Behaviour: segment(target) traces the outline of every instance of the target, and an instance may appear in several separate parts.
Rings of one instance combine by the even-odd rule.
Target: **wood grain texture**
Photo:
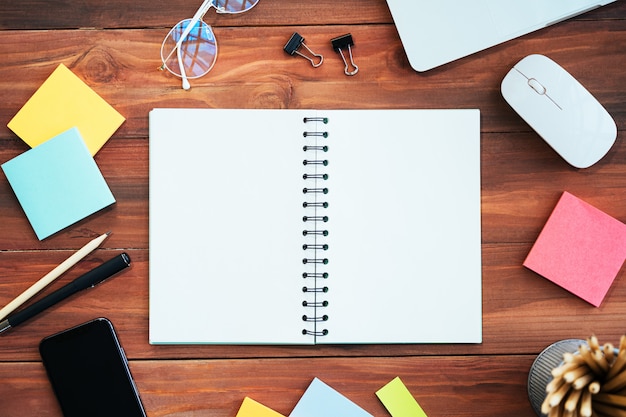
[[[4,2],[0,5],[0,29],[64,29],[87,28],[124,28],[171,27],[183,18],[191,18],[202,2],[194,0],[139,0],[132,2],[125,0],[115,0],[104,2],[93,0],[80,1],[64,0],[47,1],[43,0],[28,0],[15,4]],[[286,2],[279,0],[262,0],[251,11],[237,15],[217,15],[213,9],[205,15],[204,20],[213,26],[290,26],[331,25],[344,24],[391,23],[392,19],[385,2],[378,0],[361,0],[357,2],[340,2],[329,0]]]
[[[389,416],[374,393],[398,374],[429,416],[460,416],[493,415],[521,416],[528,415],[528,401],[521,397],[516,401],[510,401],[526,389],[526,371],[534,359],[528,356],[505,358],[497,356],[469,357],[445,357],[433,356],[402,358],[303,358],[231,360],[209,360],[205,359],[148,361],[132,362],[130,366],[149,416],[189,416],[234,417],[244,397],[248,396],[287,416],[312,379],[318,377],[345,395],[375,416]],[[0,367],[0,378],[5,385],[20,387],[16,395],[3,409],[3,416],[24,416],[24,404],[37,411],[31,415],[44,416],[59,416],[59,411],[41,363],[14,364],[10,363]]]
[[[200,0],[25,1],[0,3],[0,96],[0,164],[29,149],[5,125],[59,63],[65,64],[128,119],[95,157],[118,203],[41,242],[37,240],[5,177],[0,170],[0,306],[8,302],[94,236],[110,229],[114,233],[105,244],[45,291],[53,290],[124,249],[133,259],[132,269],[51,309],[0,338],[0,416],[61,416],[36,351],[40,338],[101,315],[110,318],[116,326],[149,416],[201,416],[234,417],[243,397],[247,395],[287,415],[312,378],[319,376],[378,417],[389,416],[373,393],[393,377],[400,375],[429,416],[534,416],[526,395],[527,370],[538,352],[556,340],[597,335],[601,341],[618,342],[626,315],[626,275],[623,267],[600,308],[593,307],[521,266],[523,261],[563,190],[569,191],[620,220],[626,222],[626,70],[626,3],[618,2],[425,73],[412,71],[384,0],[330,1],[262,0],[255,9],[239,16],[205,16],[215,31],[220,50],[216,66],[208,75],[192,82],[192,91],[182,91],[179,80],[158,70],[160,43],[171,25],[195,12]],[[479,108],[481,112],[481,169],[483,297],[483,344],[467,345],[227,346],[152,346],[148,344],[149,189],[148,112],[155,107],[274,108]],[[570,167],[517,116],[500,95],[500,81],[521,57],[540,52],[559,62],[596,96],[618,123],[618,140],[606,157],[592,167],[581,171]],[[325,63],[316,70],[303,59],[287,55],[281,49],[294,30],[302,34],[311,48],[325,56]],[[355,77],[345,77],[340,57],[331,49],[330,38],[350,32],[355,40],[354,59],[361,69]]]

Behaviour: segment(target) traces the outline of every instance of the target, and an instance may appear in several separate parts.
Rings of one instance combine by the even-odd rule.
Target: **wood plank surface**
[[[318,377],[351,399],[375,416],[389,416],[375,394],[376,390],[398,375],[417,398],[424,411],[430,416],[460,416],[494,415],[521,416],[528,415],[529,402],[520,393],[525,393],[527,376],[525,370],[529,368],[533,358],[489,356],[479,357],[433,357],[359,358],[346,358],[339,360],[332,358],[251,359],[246,361],[229,359],[212,359],[149,361],[132,362],[130,366],[149,416],[181,416],[234,417],[244,397],[248,396],[287,416],[312,379]],[[38,363],[8,363],[0,368],[0,378],[5,385],[14,386],[14,397],[3,410],[5,416],[24,416],[26,407],[38,416],[56,416],[60,415],[42,366]],[[496,409],[500,414],[492,413]]]
[[[0,306],[5,304],[94,236],[111,229],[114,234],[97,250],[47,290],[53,290],[123,249],[130,254],[134,266],[122,275],[50,309],[24,325],[0,336],[0,416],[61,416],[37,353],[37,344],[45,336],[99,316],[111,318],[117,329],[149,416],[199,416],[234,417],[244,396],[249,396],[287,415],[312,378],[320,377],[378,417],[389,416],[373,393],[395,376],[401,376],[429,416],[534,416],[526,395],[527,370],[540,350],[557,340],[597,335],[601,341],[616,343],[626,330],[626,273],[623,267],[600,308],[595,308],[521,266],[522,262],[564,189],[625,222],[626,216],[626,3],[620,1],[422,74],[411,70],[385,0],[307,1],[261,0],[253,10],[235,17],[208,13],[205,20],[213,26],[219,46],[218,62],[209,74],[192,82],[191,91],[182,91],[179,79],[158,70],[160,42],[173,24],[194,14],[200,0],[25,1],[0,3],[0,164],[29,149],[6,124],[60,62],[66,65],[127,118],[125,122],[95,158],[118,203],[45,240],[38,242],[4,175],[0,170]],[[276,108],[479,108],[481,112],[481,171],[483,298],[483,344],[462,345],[232,346],[152,346],[148,344],[148,112],[155,107]],[[612,115],[618,127],[618,140],[607,156],[591,168],[580,170],[570,167],[509,107],[500,94],[500,80],[517,61],[534,52],[552,57],[586,86]],[[355,77],[345,77],[340,57],[331,49],[330,38],[350,32],[355,40],[354,59],[361,69]],[[325,56],[325,63],[315,70],[306,60],[285,54],[282,47],[295,30],[304,36],[309,47]]]

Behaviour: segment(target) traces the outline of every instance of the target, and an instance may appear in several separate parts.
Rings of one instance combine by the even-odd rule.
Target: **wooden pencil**
[[[555,406],[557,407],[552,407],[547,414],[548,416],[549,417],[563,417],[563,411],[561,407],[559,406]]]
[[[599,382],[597,381],[595,381],[587,385],[589,393],[595,394],[599,393],[601,389],[601,386]]]
[[[549,415],[549,414],[552,410],[553,407],[550,404],[550,395],[547,395],[542,403],[541,408],[541,413],[545,415]]]
[[[626,366],[626,349],[620,350],[611,367],[608,371],[606,377],[607,380],[612,378]]]
[[[621,351],[626,350],[626,334],[621,336],[620,341],[619,350]]]
[[[581,344],[577,353],[564,353],[563,362],[551,371],[553,378],[546,386],[546,397],[541,406],[542,413],[551,417],[626,417],[626,335],[621,336],[618,350],[611,342],[600,346],[598,338],[594,335],[587,339],[587,344]]]
[[[101,245],[106,238],[112,233],[108,232],[93,239],[36,282],[0,310],[0,319],[3,319],[26,302],[30,300],[37,294],[88,255]]]
[[[626,417],[626,409],[624,409],[599,402],[595,402],[593,407],[597,412],[602,413],[608,415],[612,417]],[[592,416],[587,416],[590,417]]]
[[[606,373],[609,369],[609,363],[603,352],[600,350],[596,350],[591,353],[591,354],[593,358],[601,369],[603,373]]]
[[[584,375],[577,379],[572,383],[572,387],[575,389],[582,389],[592,382],[595,377],[595,375],[591,372]]]
[[[579,366],[579,367],[567,372],[563,375],[563,379],[567,382],[571,383],[583,376],[589,374],[591,374],[591,370],[586,366]]]
[[[593,403],[600,402],[606,404],[612,405],[617,407],[626,408],[626,397],[621,395],[605,393],[598,393],[592,397],[593,399]]]
[[[574,390],[570,390],[564,404],[564,410],[571,412],[572,412],[577,409],[578,409],[578,404],[582,395],[583,390],[579,390],[573,389]]]
[[[556,391],[565,381],[563,377],[564,376],[560,376],[556,378],[554,378],[547,384],[546,388],[546,392],[549,393]]]
[[[591,417],[592,413],[592,394],[587,390],[583,390],[581,400],[580,399],[579,413],[580,417]]]
[[[553,369],[551,372],[553,378],[557,378],[564,375],[566,373],[574,370],[580,367],[586,365],[583,363],[572,362],[570,363],[565,363],[558,367]]]
[[[606,392],[610,392],[620,390],[626,387],[626,370],[621,370],[618,374],[611,378],[606,380],[602,387],[602,391]]]
[[[615,358],[615,350],[614,346],[610,343],[606,343],[603,347],[602,349],[604,355],[608,362],[608,363],[612,364],[614,362]]]
[[[571,383],[564,383],[561,387],[554,392],[550,394],[549,395],[549,403],[551,407],[554,407],[561,403],[563,399],[571,387]]]
[[[589,346],[591,351],[595,351],[600,350],[600,346],[597,337],[594,335],[591,336],[591,337],[587,339],[587,343]]]
[[[565,363],[584,363],[584,360],[581,355],[572,353],[571,352],[567,352],[563,354],[563,359]]]
[[[590,348],[585,345],[581,345],[579,348],[579,352],[584,359],[586,363],[596,375],[600,375],[604,372],[602,370],[594,358],[591,352]]]

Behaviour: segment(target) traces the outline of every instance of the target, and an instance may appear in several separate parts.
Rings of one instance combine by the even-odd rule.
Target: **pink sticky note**
[[[595,306],[600,305],[626,258],[626,225],[569,193],[564,192],[523,264],[525,266]]]

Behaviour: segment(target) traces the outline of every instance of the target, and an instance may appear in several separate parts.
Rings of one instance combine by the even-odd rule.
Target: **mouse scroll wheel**
[[[546,93],[546,89],[540,82],[533,78],[529,78],[528,81],[529,86],[537,92],[538,94],[543,95]]]

